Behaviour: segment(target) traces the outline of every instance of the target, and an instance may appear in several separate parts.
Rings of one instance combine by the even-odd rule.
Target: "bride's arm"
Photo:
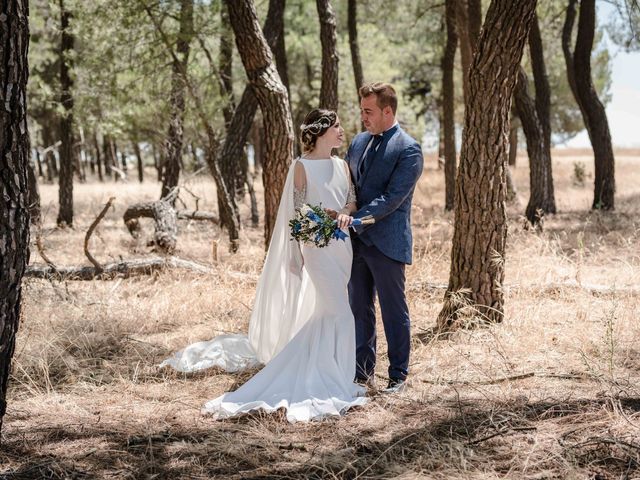
[[[306,199],[306,173],[304,167],[300,161],[297,161],[294,170],[294,184],[293,195],[294,207],[296,210],[302,207]],[[299,242],[294,242],[295,244],[292,249],[291,270],[295,273],[299,273],[304,265],[304,260]]]
[[[337,217],[336,219],[340,228],[345,228],[349,226],[353,220],[351,216],[357,209],[356,200],[356,196],[355,187],[352,182],[348,164],[345,161],[345,166],[349,187],[346,204],[341,210],[337,212]]]
[[[306,175],[304,167],[300,161],[297,161],[295,166],[294,175],[294,208],[299,209],[303,205],[306,198]]]

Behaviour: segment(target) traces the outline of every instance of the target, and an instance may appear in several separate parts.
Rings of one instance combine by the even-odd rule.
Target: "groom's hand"
[[[349,227],[353,221],[353,217],[349,215],[345,214],[339,214],[336,220],[338,228],[343,229],[345,229]]]

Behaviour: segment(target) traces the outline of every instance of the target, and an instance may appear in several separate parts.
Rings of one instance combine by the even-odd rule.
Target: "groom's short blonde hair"
[[[398,101],[395,89],[390,84],[382,82],[374,82],[363,85],[359,90],[359,94],[361,98],[369,97],[371,95],[376,95],[376,103],[379,108],[383,110],[386,106],[390,106],[394,115],[396,114]]]

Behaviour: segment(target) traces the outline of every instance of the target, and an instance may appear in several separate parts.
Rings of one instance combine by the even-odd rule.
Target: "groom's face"
[[[377,105],[377,96],[374,94],[361,98],[361,120],[368,132],[374,135],[384,132],[386,128],[387,121],[386,116],[386,112]],[[384,108],[391,110],[389,106]]]

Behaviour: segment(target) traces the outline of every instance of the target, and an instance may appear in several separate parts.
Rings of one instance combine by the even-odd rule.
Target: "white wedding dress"
[[[355,372],[355,329],[347,292],[352,260],[351,241],[333,240],[325,248],[303,245],[301,249],[290,239],[288,222],[294,215],[293,163],[287,177],[270,246],[258,286],[248,335],[223,335],[212,340],[192,345],[162,363],[183,371],[192,371],[216,365],[228,371],[237,371],[262,363],[264,367],[236,391],[228,393],[206,403],[202,410],[223,418],[259,409],[269,412],[285,407],[289,422],[311,420],[340,415],[351,407],[366,404],[365,388],[353,383]],[[350,181],[344,160],[334,157],[326,160],[299,159],[305,169],[306,179],[305,203],[341,210],[347,202]],[[299,270],[303,258],[304,268]]]

